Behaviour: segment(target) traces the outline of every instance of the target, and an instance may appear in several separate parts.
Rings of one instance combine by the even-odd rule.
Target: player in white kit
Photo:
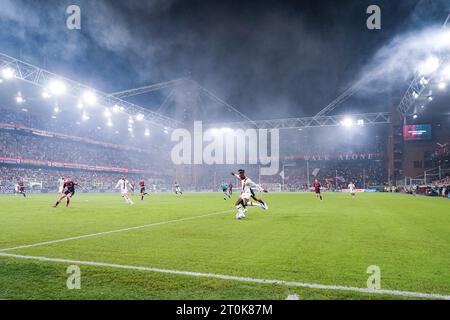
[[[182,195],[183,193],[180,186],[176,181],[174,184],[175,193],[176,195],[178,194]]]
[[[58,180],[58,193],[61,195],[63,193],[64,189],[64,184],[66,180],[62,175]]]
[[[354,184],[352,183],[354,182],[350,182],[350,184],[348,186],[349,191],[352,196],[352,198],[355,198],[356,191],[355,190],[356,188]]]
[[[245,174],[245,170],[241,169],[238,170],[238,174],[232,173],[232,175],[237,177],[241,183],[241,194],[240,198],[236,201],[236,208],[239,212],[235,215],[237,219],[241,219],[245,218],[245,212],[247,211],[246,206],[258,206],[263,209],[267,211],[268,207],[265,202],[260,199],[256,198],[253,189],[267,193],[268,191],[261,186],[255,183],[249,178]],[[259,203],[256,203],[249,201],[252,198]]]
[[[120,188],[121,192],[121,195],[126,203],[130,205],[134,205],[134,203],[130,198],[128,194],[128,190],[129,186],[131,187],[130,183],[129,182],[126,178],[127,177],[122,177],[117,183],[115,187],[115,189]]]

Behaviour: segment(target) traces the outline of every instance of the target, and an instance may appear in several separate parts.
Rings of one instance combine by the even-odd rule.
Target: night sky
[[[342,1],[330,0],[302,1],[167,0],[137,1],[98,0],[70,1],[0,0],[0,51],[107,92],[111,92],[188,76],[195,80],[252,118],[275,118],[314,115],[360,77],[366,68],[370,67],[376,54],[393,39],[402,35],[442,24],[450,8],[450,1],[434,0],[369,1],[363,0]],[[82,13],[82,30],[75,31],[67,30],[65,9],[70,4],[80,5]],[[380,5],[382,13],[382,30],[366,29],[366,8],[372,4]],[[409,82],[406,74],[394,83],[401,88]],[[358,105],[355,111],[371,112],[370,106],[362,107]],[[152,101],[144,101],[143,105],[152,106]],[[390,92],[384,85],[379,91]]]

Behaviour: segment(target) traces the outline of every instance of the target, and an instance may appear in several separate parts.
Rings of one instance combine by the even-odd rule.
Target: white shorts
[[[58,190],[59,193],[63,193],[64,188],[62,187],[61,186]]]
[[[251,192],[243,192],[241,195],[241,199],[245,200],[249,200],[250,199],[252,195]]]

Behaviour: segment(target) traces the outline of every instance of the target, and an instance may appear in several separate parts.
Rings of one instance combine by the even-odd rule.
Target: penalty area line
[[[217,274],[165,269],[148,267],[126,265],[98,262],[45,257],[0,253],[0,257],[42,261],[45,262],[52,262],[78,265],[82,265],[113,268],[130,270],[145,271],[177,275],[210,278],[242,282],[264,284],[282,285],[290,287],[300,287],[313,289],[356,292],[367,294],[380,294],[405,297],[420,298],[437,299],[450,300],[450,295],[392,290],[360,288],[356,287],[333,285],[325,285],[292,281],[263,279]]]
[[[214,212],[202,215],[171,220],[154,223],[137,226],[118,229],[107,231],[89,234],[82,235],[60,239],[41,242],[32,244],[0,249],[0,252],[3,252],[16,250],[30,248],[47,245],[76,240],[106,235],[117,233],[130,231],[159,226],[169,224],[199,219],[231,212],[233,210],[226,210],[224,211]]]

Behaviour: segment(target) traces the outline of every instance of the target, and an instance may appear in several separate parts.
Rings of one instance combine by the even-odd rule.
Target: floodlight
[[[344,126],[347,127],[351,127],[353,124],[353,120],[350,118],[346,118],[340,123]]]
[[[120,112],[120,107],[118,105],[114,105],[112,109],[114,113],[116,113]]]
[[[85,91],[83,94],[83,101],[87,103],[88,105],[92,105],[96,103],[97,102],[97,98],[96,94],[92,91]]]
[[[48,87],[51,93],[57,96],[65,93],[67,89],[66,86],[62,81],[58,80],[55,80],[51,81]]]
[[[109,109],[107,108],[105,108],[104,115],[106,118],[110,118],[112,114],[111,113]]]
[[[439,67],[440,62],[438,58],[435,56],[431,56],[426,60],[419,66],[419,70],[420,74],[424,75],[428,75],[436,71]]]
[[[141,121],[144,120],[145,116],[142,114],[138,114],[137,116],[136,114],[136,119],[137,121]]]
[[[49,93],[45,90],[42,92],[42,97],[45,99],[47,99],[51,97]]]
[[[1,73],[3,78],[6,80],[8,80],[14,77],[15,75],[15,70],[9,67],[5,67],[7,68],[2,69],[2,73]]]
[[[422,77],[419,82],[420,84],[424,86],[428,84],[429,82],[429,80],[427,78],[423,77]]]
[[[25,102],[25,101],[20,92],[19,91],[16,97],[16,102],[19,104],[21,104]]]
[[[447,86],[445,82],[441,82],[438,84],[438,88],[442,90],[444,90],[446,87]]]

